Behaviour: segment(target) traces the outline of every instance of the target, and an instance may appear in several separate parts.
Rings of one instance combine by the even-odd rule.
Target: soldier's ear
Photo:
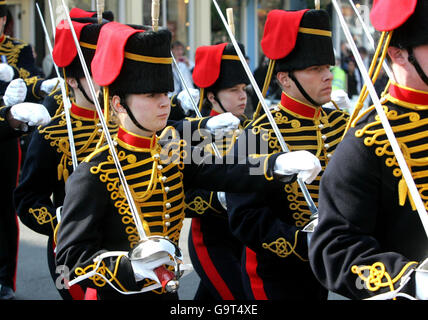
[[[290,84],[291,79],[289,77],[288,72],[278,72],[276,75],[276,77],[278,81],[281,88],[287,88],[289,87],[291,83]]]
[[[212,104],[216,102],[215,99],[214,93],[212,92],[207,92],[207,98],[210,102]]]
[[[403,66],[408,63],[408,54],[406,50],[396,47],[390,46],[387,51],[390,58],[392,62],[401,66]]]
[[[126,110],[122,104],[121,105],[121,100],[119,96],[115,95],[114,95],[111,100],[112,107],[116,113],[126,113]]]
[[[76,79],[74,78],[70,78],[72,77],[68,78],[67,77],[67,82],[68,86],[74,89],[77,89],[78,88],[78,84]]]

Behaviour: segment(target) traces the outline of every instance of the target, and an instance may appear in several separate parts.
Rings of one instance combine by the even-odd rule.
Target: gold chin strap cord
[[[263,87],[262,92],[263,97],[265,98],[268,90],[272,79],[274,67],[275,67],[276,60],[274,60],[270,59]],[[259,117],[261,109],[261,103],[259,100],[256,110],[253,115],[253,120],[257,119]]]
[[[392,32],[382,32],[377,48],[374,55],[368,72],[371,79],[374,84],[378,77],[384,61],[386,57],[388,47],[392,36]],[[365,83],[361,91],[353,112],[350,118],[344,133],[342,139],[348,131],[354,121],[357,117],[364,105],[364,103],[367,98],[369,94]],[[389,82],[385,89],[384,94],[389,86]]]
[[[204,98],[205,91],[204,88],[200,88],[200,94],[199,109],[200,113],[202,110],[202,106]]]
[[[104,108],[104,116],[106,124],[108,125],[110,118],[110,113],[109,115],[110,110],[109,106],[110,102],[109,97],[109,87],[107,86],[103,88]],[[100,148],[103,144],[105,140],[105,136],[104,129],[101,134],[100,138],[95,149],[96,150]]]

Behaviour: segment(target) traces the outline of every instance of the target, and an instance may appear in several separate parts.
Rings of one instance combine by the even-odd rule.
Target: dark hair
[[[177,40],[178,41],[174,41],[171,45],[171,48],[174,48],[180,46],[180,47],[184,47],[184,44],[181,42]]]
[[[8,6],[6,5],[0,5],[0,17],[4,17],[9,15],[10,13],[8,9]]]

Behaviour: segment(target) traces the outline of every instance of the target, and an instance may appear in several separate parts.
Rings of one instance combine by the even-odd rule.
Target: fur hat
[[[174,86],[172,70],[171,43],[171,34],[169,30],[162,29],[158,31],[144,30],[149,28],[126,25],[115,22],[111,22],[104,27],[101,32],[96,53],[92,63],[92,67],[94,79],[100,86],[109,86],[111,95],[117,95],[151,93],[159,93],[170,92],[174,90]]]
[[[8,10],[7,1],[5,0],[1,0],[0,3],[0,17],[4,17],[7,16],[8,12]]]
[[[250,82],[232,43],[225,43],[211,46],[204,46],[197,48],[195,55],[195,67],[193,73],[193,79],[195,83],[199,88],[203,88],[207,91],[217,92],[222,89],[230,88],[238,84],[249,84]],[[243,45],[239,44],[240,49],[245,57],[245,49]]]
[[[58,67],[65,68],[66,76],[78,79],[84,77],[84,73],[77,51],[70,27],[67,21],[64,20],[57,26],[56,31],[55,44],[53,50],[53,58]],[[90,66],[96,50],[99,35],[102,28],[106,23],[100,24],[93,18],[83,18],[79,19],[73,19],[72,23],[80,44],[81,49],[87,65],[90,71]]]
[[[314,65],[335,65],[335,60],[332,39],[330,20],[328,13],[324,10],[310,10],[309,9],[296,11],[272,10],[268,15],[265,26],[263,38],[261,44],[264,54],[272,60],[276,60],[276,71],[288,71],[301,70]]]

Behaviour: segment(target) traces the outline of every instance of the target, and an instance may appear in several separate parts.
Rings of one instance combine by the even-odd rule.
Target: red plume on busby
[[[420,45],[428,44],[428,25],[427,21],[428,11],[428,0],[410,0],[406,1],[398,0],[374,0],[370,16],[371,21],[376,30],[381,31],[393,31],[390,45],[403,48],[414,47]]]
[[[78,8],[72,8],[69,13],[70,14],[70,18],[74,19],[77,18],[96,18],[97,14],[97,12],[95,11],[86,11],[82,9]],[[103,14],[103,19],[110,21],[112,21],[114,20],[114,16],[113,12],[109,11],[104,11]]]
[[[55,42],[53,50],[53,59],[57,66],[65,69],[67,77],[80,78],[84,77],[84,73],[77,52],[71,29],[67,21],[63,20],[57,25],[56,30]],[[72,9],[73,15],[72,21],[75,32],[80,44],[81,49],[87,65],[90,66],[95,53],[101,28],[110,21],[104,19],[102,24],[98,24],[97,19],[91,17],[92,13],[79,9],[76,8]]]

